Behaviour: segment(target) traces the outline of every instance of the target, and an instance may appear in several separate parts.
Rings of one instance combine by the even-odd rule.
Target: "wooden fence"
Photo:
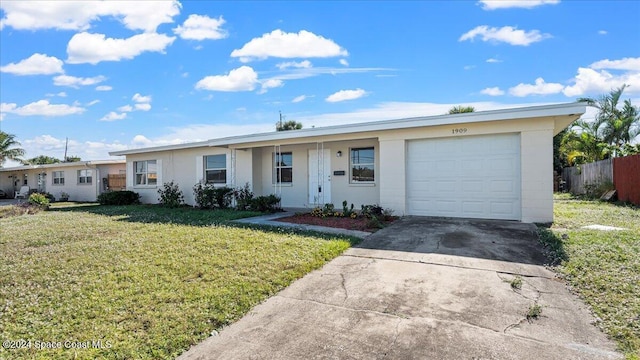
[[[565,183],[564,188],[574,194],[585,194],[589,186],[601,184],[608,182],[613,183],[613,163],[612,159],[607,159],[592,163],[580,165],[580,167],[569,167],[563,169],[562,178]]]
[[[636,205],[640,205],[640,154],[619,158],[615,158],[613,162],[613,167],[614,183],[618,198],[621,201],[630,202]]]

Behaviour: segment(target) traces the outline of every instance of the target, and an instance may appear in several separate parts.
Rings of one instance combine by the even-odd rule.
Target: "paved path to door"
[[[583,303],[545,268],[533,225],[503,221],[455,220],[408,217],[370,236],[358,246],[349,250],[320,269],[311,273],[256,307],[240,320],[183,354],[180,359],[500,359],[620,359],[613,344],[592,324],[594,320]],[[541,306],[542,312],[538,319],[527,320],[526,313],[535,305]],[[510,284],[517,277],[523,280],[521,290],[514,290]]]

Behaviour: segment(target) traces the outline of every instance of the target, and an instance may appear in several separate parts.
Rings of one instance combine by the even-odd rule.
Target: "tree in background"
[[[77,156],[67,156],[65,161],[63,162],[77,162],[81,161],[81,158]]]
[[[24,149],[20,148],[21,144],[15,139],[15,135],[9,134],[3,131],[0,131],[0,168],[8,160],[21,161],[21,158],[25,153]]]
[[[52,164],[59,163],[62,161],[61,160],[54,157],[52,157],[44,155],[40,155],[31,159],[21,160],[21,164],[28,165],[37,165]]]
[[[563,135],[560,151],[569,165],[581,164],[606,159],[612,157],[630,155],[638,152],[638,146],[631,144],[640,133],[640,108],[632,105],[629,99],[620,104],[620,99],[627,85],[623,85],[607,94],[601,96],[597,99],[591,98],[581,98],[577,101],[585,102],[598,110],[594,120],[590,121],[579,119],[570,126],[568,131]]]
[[[466,113],[475,112],[475,108],[472,106],[466,106],[458,105],[460,106],[455,106],[450,109],[449,110],[448,114],[455,114]]]
[[[303,127],[302,123],[297,122],[293,120],[289,120],[291,121],[279,122],[276,125],[276,131],[280,131],[297,130],[302,129]]]

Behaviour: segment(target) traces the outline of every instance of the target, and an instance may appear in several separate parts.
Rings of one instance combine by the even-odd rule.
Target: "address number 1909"
[[[452,129],[452,134],[463,134],[467,132],[467,128],[456,128]]]

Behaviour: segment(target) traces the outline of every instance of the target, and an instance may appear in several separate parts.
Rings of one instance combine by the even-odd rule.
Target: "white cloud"
[[[118,106],[117,111],[122,112],[129,112],[133,111],[133,107],[130,105],[125,105],[120,107],[119,108]]]
[[[341,65],[345,66],[349,66],[349,64],[347,60],[345,59],[340,59],[339,61]]]
[[[591,64],[588,68],[597,69],[606,69],[619,70],[640,71],[640,57],[636,58],[625,58],[618,60],[611,60],[607,59],[601,60]]]
[[[43,116],[52,117],[79,114],[83,113],[86,109],[76,105],[58,104],[52,104],[47,100],[40,100],[20,107],[13,103],[4,103],[0,104],[0,112],[5,113],[10,113],[22,116]]]
[[[535,80],[535,84],[527,84],[521,83],[509,89],[509,93],[514,96],[521,97],[532,95],[543,95],[554,94],[562,92],[564,88],[563,84],[556,83],[546,83],[543,78],[540,77]]]
[[[491,10],[509,8],[526,8],[528,9],[543,5],[549,4],[553,5],[558,4],[561,0],[480,0],[479,2],[484,10]]]
[[[99,76],[87,78],[77,77],[66,75],[60,75],[53,78],[54,81],[54,85],[59,86],[66,86],[76,88],[83,86],[94,85],[106,80],[106,77],[102,76]]]
[[[292,103],[296,103],[304,101],[307,97],[306,95],[302,95],[295,97],[292,101]]]
[[[59,92],[57,95],[57,96],[62,97],[67,97],[67,96],[66,92]]]
[[[471,40],[472,42],[478,35],[482,41],[488,41],[497,43],[502,42],[517,46],[527,46],[533,43],[538,42],[551,37],[551,34],[541,34],[539,30],[524,31],[510,26],[505,26],[501,28],[490,27],[486,25],[482,25],[475,28],[462,35],[459,39],[459,41]]]
[[[307,60],[303,60],[305,61],[297,62],[293,61],[280,63],[275,66],[282,70],[289,68],[310,68],[312,67],[312,63]]]
[[[98,99],[91,101],[90,102],[85,105],[87,106],[92,106],[98,103],[100,103],[100,100],[96,100]]]
[[[599,30],[598,33],[600,35],[606,35],[609,33],[605,30]]]
[[[170,1],[4,1],[0,4],[5,16],[0,21],[0,29],[6,26],[21,30],[55,29],[60,30],[87,30],[93,22],[98,21],[103,17],[113,17],[119,20],[127,29],[149,32],[155,31],[160,24],[173,22],[172,18],[180,13],[180,3],[176,0]]]
[[[209,39],[214,40],[226,38],[228,35],[226,31],[220,27],[226,22],[221,16],[217,19],[211,18],[205,15],[200,15],[192,14],[185,21],[182,26],[179,26],[173,29],[174,33],[183,39],[194,40],[202,40]]]
[[[311,58],[315,57],[322,58],[340,56],[348,56],[348,52],[333,41],[305,30],[295,33],[286,33],[278,29],[268,33],[264,34],[259,38],[254,38],[247,43],[240,49],[232,50],[231,57],[238,57],[241,62],[248,62],[254,60],[262,60],[269,57],[284,58]]]
[[[151,146],[151,145],[153,142],[149,139],[143,135],[136,135],[132,140],[132,144],[140,146]]]
[[[144,111],[148,111],[151,109],[151,105],[148,103],[138,103],[134,105],[136,110]]]
[[[63,73],[63,61],[55,57],[45,55],[47,54],[34,53],[33,55],[16,63],[11,63],[4,66],[0,66],[0,72],[10,73],[16,75],[48,75],[60,73]]]
[[[504,61],[494,58],[490,58],[485,61],[488,63],[500,63]]]
[[[266,93],[268,89],[273,88],[281,87],[285,84],[282,80],[273,78],[262,82],[261,85],[261,90],[258,92],[261,94]]]
[[[103,61],[119,61],[125,59],[131,59],[139,55],[144,52],[157,52],[164,53],[166,47],[172,44],[175,38],[163,34],[153,33],[146,33],[135,35],[127,39],[108,38],[103,34],[95,34],[83,32],[74,35],[67,45],[68,63],[74,64],[87,63],[96,64]]]
[[[152,97],[150,95],[148,96],[143,96],[138,93],[137,93],[133,95],[132,100],[138,103],[149,103],[152,101]]]
[[[96,91],[111,91],[113,88],[111,86],[105,85],[100,85],[95,88]]]
[[[232,70],[226,75],[207,76],[197,82],[195,86],[196,89],[201,89],[215,91],[235,92],[236,91],[250,91],[254,90],[258,81],[258,75],[250,66],[242,66]]]
[[[95,160],[116,159],[108,155],[109,151],[125,150],[129,147],[116,141],[111,143],[103,141],[78,141],[74,139],[69,139],[68,144],[68,154],[74,156],[78,156],[83,160]],[[62,158],[64,155],[66,139],[64,137],[60,139],[47,134],[21,141],[23,146],[27,154],[26,158],[43,154],[48,154],[57,157]]]
[[[604,70],[597,71],[593,69],[580,67],[578,73],[574,79],[575,85],[568,86],[564,89],[563,93],[567,96],[571,97],[580,96],[587,94],[599,94],[611,91],[611,89],[619,87],[626,83],[629,86],[624,93],[640,93],[640,72],[627,72],[623,74],[616,75]]]
[[[122,113],[118,113],[111,111],[113,112],[110,112],[102,118],[99,120],[102,121],[110,122],[113,121],[122,120],[126,118],[127,117],[127,113],[123,112]]]
[[[476,67],[475,65],[466,65],[462,68],[465,70],[470,70]]]
[[[488,87],[490,88],[486,88],[480,91],[481,94],[483,94],[491,96],[497,96],[504,95],[504,91],[502,90],[498,87]]]
[[[357,99],[366,95],[368,93],[364,90],[359,88],[354,90],[341,90],[329,96],[325,99],[328,102],[338,102]]]

